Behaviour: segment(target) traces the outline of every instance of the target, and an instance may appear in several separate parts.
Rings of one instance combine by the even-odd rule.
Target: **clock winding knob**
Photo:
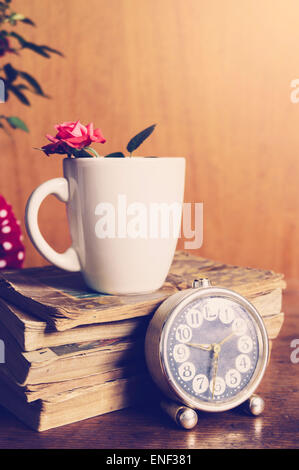
[[[201,279],[197,279],[193,280],[192,287],[196,289],[199,288],[211,287],[211,284],[208,278],[199,278]]]

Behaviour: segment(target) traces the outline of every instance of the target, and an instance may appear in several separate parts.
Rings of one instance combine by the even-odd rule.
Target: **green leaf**
[[[9,92],[6,86],[5,87],[5,91],[4,102],[7,102],[9,98]],[[0,102],[1,103],[3,103],[3,101]]]
[[[74,157],[79,158],[92,158],[92,156],[88,152],[83,149],[80,150],[72,149],[72,155],[73,153]]]
[[[129,142],[127,146],[127,150],[131,153],[130,154],[140,146],[144,141],[146,139],[151,135],[154,130],[156,126],[156,124],[155,124],[151,126],[142,131],[132,138]]]
[[[50,58],[50,54],[45,50],[47,46],[41,46],[28,41],[25,39],[20,35],[14,32],[9,32],[8,35],[15,38],[19,43],[22,48],[26,48],[31,50],[44,57],[49,58]]]
[[[113,152],[115,153],[111,153],[105,156],[105,158],[125,158],[125,155],[121,152]]]
[[[9,87],[7,84],[7,88],[25,105],[30,106],[30,102],[26,96],[24,94],[17,86],[14,86],[10,84]]]
[[[29,132],[29,130],[26,124],[19,118],[15,116],[10,116],[12,117],[6,117],[6,119],[10,126],[14,129],[20,129],[26,132]]]
[[[20,35],[14,32],[11,32],[6,35],[8,35],[14,37],[19,43],[23,48],[26,42],[26,40]]]
[[[25,18],[21,20],[23,23],[28,24],[35,27],[37,25],[29,18]]]
[[[43,91],[40,85],[37,81],[36,79],[26,72],[20,71],[19,72],[19,76],[21,77],[29,83],[32,87],[35,93],[39,95],[46,96]]]
[[[49,54],[45,51],[43,46],[40,46],[30,42],[26,42],[23,44],[23,48],[25,48],[29,49],[42,56],[46,58],[50,58],[50,54]]]
[[[14,82],[18,75],[18,72],[12,65],[8,63],[9,64],[4,65],[3,69],[9,82]]]
[[[9,18],[10,19],[14,21],[24,20],[25,18],[25,16],[23,14],[19,13],[12,13]]]
[[[86,149],[85,150],[92,153],[96,158],[99,158],[99,155],[96,150],[88,146],[84,148]]]
[[[63,53],[62,53],[59,51],[55,49],[48,46],[43,46],[45,45],[41,46],[39,47],[41,47],[46,51],[56,54],[60,56],[64,57]]]
[[[23,84],[18,84],[18,86],[17,86],[19,90],[26,90],[30,91],[30,89],[27,85]]]

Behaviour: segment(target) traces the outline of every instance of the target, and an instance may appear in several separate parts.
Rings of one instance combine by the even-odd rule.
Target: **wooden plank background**
[[[291,279],[299,276],[299,155],[299,106],[290,102],[290,80],[299,77],[299,4],[295,0],[86,0],[14,0],[14,9],[27,15],[37,23],[36,29],[23,25],[16,30],[33,41],[60,49],[65,55],[65,59],[55,56],[49,61],[27,50],[17,57],[11,55],[0,59],[4,64],[7,58],[17,67],[33,74],[53,98],[49,100],[31,96],[32,106],[27,108],[14,99],[2,105],[3,113],[19,115],[29,124],[30,135],[17,131],[10,137],[0,133],[0,191],[14,207],[17,216],[22,220],[27,197],[36,186],[47,179],[61,175],[61,156],[48,158],[32,148],[45,143],[45,135],[55,123],[79,118],[84,122],[92,121],[101,128],[107,140],[105,147],[97,146],[104,153],[123,149],[131,136],[149,124],[158,123],[157,130],[141,150],[142,155],[187,156],[186,201],[204,202],[204,245],[199,251],[201,255],[231,263],[270,268],[283,272]],[[40,222],[47,240],[61,252],[69,244],[64,206],[53,198],[48,198],[41,209]],[[26,238],[27,267],[45,263]]]

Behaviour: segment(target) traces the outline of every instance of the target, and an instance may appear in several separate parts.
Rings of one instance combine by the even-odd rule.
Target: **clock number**
[[[215,380],[214,395],[216,396],[221,395],[224,393],[226,387],[224,379],[221,377],[217,376]],[[212,380],[211,379],[210,385],[210,390],[212,394],[213,392],[214,381]]]
[[[208,389],[209,385],[209,381],[205,374],[199,374],[194,377],[192,385],[193,385],[193,389],[195,392],[200,394],[205,392]]]
[[[220,307],[218,302],[213,303],[213,300],[205,305],[203,310],[204,312],[204,318],[209,321],[213,321],[217,319],[219,313]]]
[[[250,336],[246,335],[242,336],[241,336],[238,341],[238,348],[240,352],[245,354],[251,352],[253,348],[253,342]]]
[[[219,317],[222,323],[227,324],[231,323],[234,319],[235,318],[235,314],[231,307],[224,307],[220,312]]]
[[[193,328],[198,328],[201,326],[203,319],[203,317],[200,311],[194,308],[192,308],[187,312],[186,316],[186,320],[188,325]]]
[[[185,361],[189,358],[190,352],[189,348],[184,344],[180,344],[182,343],[174,345],[173,354],[175,361],[180,363]]]
[[[195,367],[193,363],[191,362],[185,362],[178,369],[180,377],[185,381],[189,381],[193,379],[195,375]]]
[[[177,341],[179,341],[183,343],[189,342],[191,340],[192,336],[192,332],[190,327],[184,324],[180,324],[182,325],[179,325],[176,331],[176,337]]]
[[[244,334],[247,328],[246,322],[245,320],[241,318],[236,318],[238,319],[235,319],[232,325],[232,329],[237,336],[245,335]]]
[[[226,384],[231,388],[233,388],[238,387],[241,381],[241,376],[238,370],[234,369],[230,369],[226,374],[225,378]]]
[[[235,360],[236,367],[241,373],[245,373],[246,372],[250,369],[251,365],[251,362],[250,357],[245,354],[241,354],[237,356],[236,361]]]

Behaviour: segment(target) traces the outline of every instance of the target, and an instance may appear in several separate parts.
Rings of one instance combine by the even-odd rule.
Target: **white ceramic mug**
[[[27,203],[25,219],[28,233],[37,250],[49,261],[60,268],[71,271],[81,271],[88,286],[96,291],[113,294],[133,294],[153,291],[161,287],[168,273],[174,255],[181,222],[181,211],[176,219],[170,212],[172,226],[167,234],[167,212],[160,212],[161,217],[157,220],[157,214],[152,210],[160,204],[167,208],[174,204],[181,206],[183,201],[185,172],[185,159],[172,157],[154,158],[131,157],[125,158],[101,158],[67,158],[63,160],[64,177],[52,179],[42,184],[34,190]],[[38,211],[43,200],[50,194],[65,202],[72,241],[72,246],[61,255],[50,247],[41,234],[38,224]],[[155,213],[154,228],[150,227],[149,218]]]

